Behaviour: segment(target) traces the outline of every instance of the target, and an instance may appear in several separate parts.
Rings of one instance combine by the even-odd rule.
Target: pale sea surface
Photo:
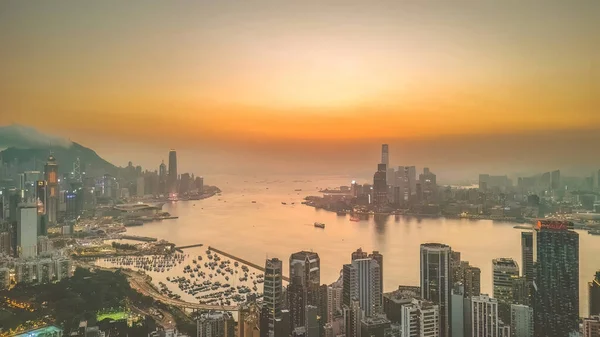
[[[318,188],[333,187],[350,184],[351,177],[325,176],[300,177],[278,176],[265,177],[216,176],[203,178],[206,184],[219,186],[223,195],[197,201],[183,201],[167,204],[162,208],[180,219],[145,224],[139,227],[128,227],[128,234],[156,237],[182,245],[203,243],[205,247],[184,251],[192,255],[197,255],[209,245],[261,265],[266,258],[277,257],[284,261],[284,275],[288,274],[288,263],[290,254],[302,250],[311,250],[318,253],[321,260],[321,282],[329,284],[338,279],[343,264],[350,262],[350,254],[359,247],[367,251],[378,250],[384,255],[384,292],[392,291],[400,285],[419,285],[419,251],[421,242],[440,242],[450,245],[453,250],[460,251],[462,259],[481,269],[481,292],[492,295],[492,259],[502,257],[514,258],[521,266],[521,230],[513,228],[516,224],[485,220],[443,219],[384,216],[373,217],[359,222],[349,221],[349,216],[339,216],[335,213],[315,209],[301,204],[306,195],[318,195]],[[588,283],[600,267],[600,236],[593,236],[584,231],[578,231],[580,241],[580,315],[588,316]],[[325,229],[314,228],[313,223],[318,221],[327,224]]]

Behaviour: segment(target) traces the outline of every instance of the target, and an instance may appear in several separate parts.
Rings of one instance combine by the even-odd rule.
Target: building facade
[[[451,281],[450,261],[451,247],[445,244],[433,243],[421,244],[420,253],[420,276],[421,298],[431,301],[439,306],[440,326],[439,333],[441,337],[448,337],[450,334],[450,302],[452,279]]]

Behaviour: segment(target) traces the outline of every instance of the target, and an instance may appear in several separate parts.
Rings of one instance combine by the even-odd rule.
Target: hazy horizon
[[[560,1],[530,2],[444,2],[354,1],[256,2],[206,1],[189,2],[127,1],[36,3],[9,1],[0,3],[0,43],[4,46],[0,82],[0,127],[17,123],[88,146],[116,165],[123,166],[129,161],[155,170],[170,148],[178,149],[181,169],[194,172],[327,173],[362,175],[376,170],[381,143],[389,143],[392,165],[429,166],[443,181],[474,180],[477,173],[528,174],[557,168],[579,176],[600,168],[597,146],[600,142],[600,101],[599,62],[600,1],[584,0],[571,3]]]

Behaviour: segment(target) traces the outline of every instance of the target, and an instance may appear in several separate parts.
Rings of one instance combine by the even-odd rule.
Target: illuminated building
[[[5,232],[0,232],[0,254],[3,254],[7,256],[11,256],[12,254],[11,239],[11,235],[10,231],[3,231]]]
[[[59,191],[58,166],[55,157],[52,155],[50,155],[47,162],[45,166],[45,179],[47,183],[46,189],[45,208],[49,224],[56,224],[59,207]]]
[[[450,310],[451,282],[450,261],[451,247],[447,245],[438,243],[427,243],[420,246],[420,274],[421,298],[431,301],[439,306],[440,321],[440,327],[439,332],[441,337],[448,337],[450,334]]]
[[[600,270],[596,272],[595,277],[593,281],[588,283],[589,289],[589,316],[596,315],[600,315]]]
[[[39,217],[36,204],[20,204],[18,209],[19,217],[17,224],[17,248],[18,256],[22,258],[32,258],[37,256],[37,247],[38,227]]]
[[[10,270],[7,268],[0,268],[0,290],[8,289],[8,288],[10,285]]]
[[[276,258],[266,260],[263,288],[263,293],[264,299],[263,303],[266,315],[265,320],[267,323],[268,334],[266,335],[273,337],[274,334],[275,320],[281,318],[281,312],[283,303],[282,294],[283,289],[282,282],[282,261]],[[263,335],[263,330],[261,326],[261,335]]]
[[[45,203],[46,205],[47,187],[47,182],[44,180],[40,180],[36,182],[36,194],[35,198],[38,205],[38,212],[41,214],[46,214]]]
[[[387,205],[388,201],[388,188],[386,180],[386,164],[378,164],[378,171],[374,174],[373,183],[373,203],[378,206],[383,206]]]
[[[537,270],[537,276],[535,280],[536,293],[534,297],[535,336],[558,337],[568,336],[571,332],[579,330],[579,238],[577,233],[571,230],[573,226],[571,222],[542,220],[537,223],[537,260],[536,264]]]
[[[516,262],[510,258],[500,258],[492,260],[493,268],[493,296],[498,301],[499,309],[499,317],[505,322],[510,322],[510,306],[513,302],[513,281],[519,278],[519,268]]]
[[[167,183],[168,187],[168,190],[171,195],[177,195],[177,181],[178,177],[177,166],[177,155],[175,150],[171,149],[169,152],[168,173],[168,179]]]
[[[419,180],[421,188],[421,192],[420,194],[423,201],[427,203],[435,203],[437,199],[437,184],[436,175],[431,172],[428,168],[424,168],[424,173],[419,175]]]

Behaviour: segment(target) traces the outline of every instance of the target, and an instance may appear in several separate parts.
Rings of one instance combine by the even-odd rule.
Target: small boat
[[[351,216],[350,221],[359,222],[360,220],[360,218],[356,217],[352,217]]]
[[[316,222],[314,223],[314,227],[319,228],[325,229],[323,228],[325,228],[325,224],[324,223]]]
[[[281,202],[282,205],[287,205],[287,203],[285,202]]]
[[[252,201],[252,203],[256,203],[256,201]]]

